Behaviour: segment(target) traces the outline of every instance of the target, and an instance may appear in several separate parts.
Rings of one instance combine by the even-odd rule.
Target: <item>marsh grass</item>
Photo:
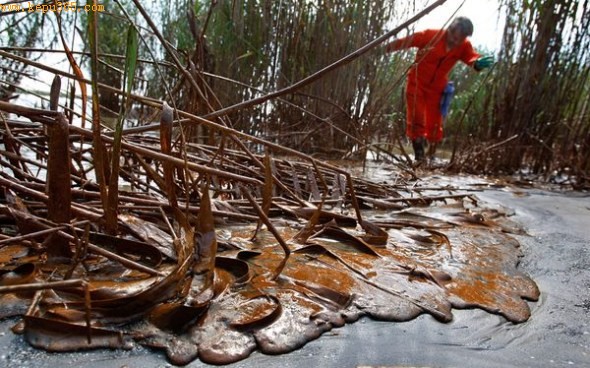
[[[507,19],[503,34],[503,42],[499,57],[499,62],[486,80],[481,79],[476,83],[485,83],[479,92],[470,89],[459,103],[459,112],[453,117],[456,122],[465,119],[455,132],[458,139],[454,148],[460,151],[454,163],[456,167],[478,173],[512,173],[524,171],[550,179],[563,174],[575,178],[581,184],[588,181],[589,158],[587,154],[590,140],[589,95],[589,36],[590,10],[588,1],[555,0],[545,1],[524,1],[504,0],[501,5]],[[465,106],[471,98],[475,101],[467,112]]]
[[[365,159],[367,149],[379,149],[379,157],[405,161],[405,157],[395,153],[404,142],[404,121],[403,80],[413,56],[402,53],[384,56],[377,48],[302,87],[280,96],[222,114],[216,112],[287,88],[377,38],[425,4],[414,0],[410,5],[393,0],[367,1],[305,1],[238,0],[212,1],[176,0],[165,5],[107,1],[106,12],[97,13],[96,50],[92,46],[87,30],[90,16],[61,13],[61,23],[56,22],[54,14],[0,17],[0,28],[10,30],[10,37],[3,41],[4,51],[17,56],[24,55],[29,61],[3,56],[3,100],[13,96],[25,70],[34,71],[31,60],[44,54],[32,51],[34,46],[45,46],[47,50],[56,51],[58,43],[41,41],[39,30],[52,30],[54,42],[62,27],[68,33],[77,32],[81,43],[68,42],[82,70],[96,70],[96,74],[84,72],[98,97],[102,123],[119,108],[125,94],[122,90],[125,56],[125,31],[131,26],[137,29],[139,40],[137,75],[134,82],[130,115],[141,125],[156,121],[161,99],[169,102],[171,106],[193,115],[209,118],[222,125],[316,157]],[[541,1],[503,0],[501,10],[506,16],[502,48],[497,56],[499,61],[490,73],[457,73],[460,93],[455,97],[452,113],[446,124],[447,148],[453,152],[450,169],[479,173],[515,173],[522,169],[548,178],[564,172],[582,182],[587,181],[590,162],[587,154],[590,142],[588,63],[590,13],[588,1],[559,0]],[[184,139],[191,142],[247,148],[262,153],[263,146],[241,142],[206,124],[190,124],[182,126],[177,145]],[[79,75],[64,84],[81,83]],[[102,170],[106,179],[110,172],[106,167]]]

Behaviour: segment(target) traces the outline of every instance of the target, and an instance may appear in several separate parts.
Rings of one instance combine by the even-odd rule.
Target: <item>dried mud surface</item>
[[[590,215],[590,199],[582,194],[570,195],[505,187],[476,193],[478,197],[499,208],[511,208],[514,212],[512,219],[523,225],[529,234],[515,236],[524,255],[518,270],[534,279],[541,291],[539,302],[530,303],[526,308],[495,307],[491,304],[487,312],[478,309],[452,310],[453,321],[442,324],[429,315],[419,313],[408,304],[392,313],[390,308],[378,308],[380,301],[364,301],[365,313],[358,312],[363,300],[355,304],[348,317],[352,321],[361,316],[360,321],[337,328],[345,323],[329,312],[319,315],[331,325],[321,337],[288,354],[279,355],[281,344],[296,345],[319,336],[317,324],[311,330],[304,325],[276,324],[288,329],[299,328],[298,334],[286,334],[282,330],[264,329],[256,337],[257,341],[268,342],[266,351],[253,353],[246,359],[231,365],[240,367],[269,366],[302,366],[309,364],[333,367],[373,365],[432,366],[477,366],[488,367],[511,366],[585,366],[589,364],[588,327],[590,278],[588,274],[588,233],[586,229]],[[49,354],[33,349],[9,331],[11,320],[2,323],[1,343],[6,348],[0,357],[8,367],[37,366],[82,366],[86,367],[111,366],[166,366],[165,358],[154,350],[138,347],[131,350],[103,350],[75,353]],[[216,347],[226,352],[232,346],[238,348],[236,354],[250,354],[254,349],[245,334],[227,335],[217,342],[208,331],[194,331],[202,336],[209,336],[211,343],[209,350],[213,355]],[[468,296],[456,285],[452,300],[454,306],[469,308]],[[250,307],[269,312],[275,299],[251,300]],[[173,353],[190,356],[190,344],[178,339],[173,345]],[[283,308],[283,314],[293,321],[301,320],[296,314],[299,308]],[[391,278],[400,273],[382,273],[383,283],[391,285]],[[288,306],[294,295],[280,295],[281,305]],[[414,320],[401,323],[379,322],[372,319],[406,320],[417,316]],[[298,335],[302,342],[282,341],[281,337]],[[532,314],[526,323],[515,324],[506,320],[523,321],[530,307]],[[461,278],[460,273],[452,274],[452,266],[445,270],[454,281]],[[502,311],[519,311],[525,315],[502,315]],[[201,361],[194,361],[187,366],[205,366]],[[432,264],[445,263],[435,257]],[[466,178],[476,184],[483,180]],[[285,275],[297,271],[286,268]],[[409,278],[398,278],[396,285]],[[439,298],[425,298],[435,303]],[[482,232],[479,236],[489,236],[489,232]],[[442,312],[445,305],[437,305]],[[438,257],[449,256],[439,252]],[[328,257],[327,262],[338,258]],[[445,178],[433,178],[441,182]],[[446,282],[443,276],[438,282]],[[448,240],[454,240],[451,233]]]

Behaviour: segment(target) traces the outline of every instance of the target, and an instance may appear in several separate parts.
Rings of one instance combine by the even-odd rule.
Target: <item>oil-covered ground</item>
[[[530,302],[531,316],[526,323],[514,324],[503,317],[477,309],[453,310],[453,321],[444,324],[426,314],[406,323],[378,322],[367,318],[332,330],[294,352],[282,355],[267,355],[255,351],[249,358],[229,366],[242,367],[278,366],[297,367],[309,365],[327,367],[384,366],[456,367],[466,366],[489,367],[531,367],[590,366],[590,261],[589,252],[590,196],[586,193],[560,193],[535,189],[526,189],[503,185],[481,185],[484,190],[475,194],[490,206],[509,207],[514,213],[512,219],[521,224],[529,234],[515,236],[520,243],[524,254],[519,269],[535,281],[541,291],[539,302]],[[163,353],[139,347],[130,351],[100,350],[90,352],[49,354],[31,347],[9,330],[15,321],[9,319],[0,325],[1,365],[9,367],[100,367],[104,366],[153,367],[168,366]],[[460,178],[460,182],[475,188],[486,182],[482,179]],[[444,185],[448,179],[434,177],[426,181]],[[206,366],[203,362],[193,361],[188,367]],[[457,185],[456,177],[451,183]]]

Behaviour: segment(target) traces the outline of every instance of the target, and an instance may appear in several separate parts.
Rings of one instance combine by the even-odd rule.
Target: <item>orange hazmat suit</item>
[[[411,141],[424,136],[428,142],[439,143],[443,137],[443,120],[440,109],[440,103],[444,89],[448,82],[448,74],[459,60],[471,67],[480,56],[473,48],[471,43],[466,39],[454,48],[448,49],[446,41],[448,30],[434,30],[430,29],[419,32],[404,38],[397,39],[386,46],[387,52],[414,47],[418,49],[415,60],[408,74],[406,86],[407,121],[406,134]]]

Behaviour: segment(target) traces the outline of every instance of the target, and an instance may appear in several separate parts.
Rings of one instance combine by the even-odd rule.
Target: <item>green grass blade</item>
[[[117,223],[118,191],[118,184],[120,161],[121,141],[124,122],[127,112],[130,106],[130,96],[132,89],[137,65],[138,55],[138,37],[137,32],[133,25],[128,27],[125,66],[123,80],[123,84],[125,89],[120,111],[115,129],[111,165],[111,175],[109,184],[108,203],[108,211],[106,217],[107,229],[112,233],[116,233]]]
[[[96,12],[88,12],[88,32],[90,51],[91,86],[92,94],[92,120],[93,142],[94,153],[93,158],[96,178],[100,188],[101,196],[101,200],[103,208],[106,212],[107,206],[107,196],[106,177],[109,177],[106,173],[106,152],[101,138],[100,117],[100,106],[98,86],[98,17]],[[90,6],[94,5],[94,0],[89,1]]]
[[[127,43],[126,58],[124,74],[124,82],[126,95],[129,96],[131,92],[134,78],[137,67],[139,43],[138,42],[138,37],[136,29],[132,24],[129,28],[127,36]]]

